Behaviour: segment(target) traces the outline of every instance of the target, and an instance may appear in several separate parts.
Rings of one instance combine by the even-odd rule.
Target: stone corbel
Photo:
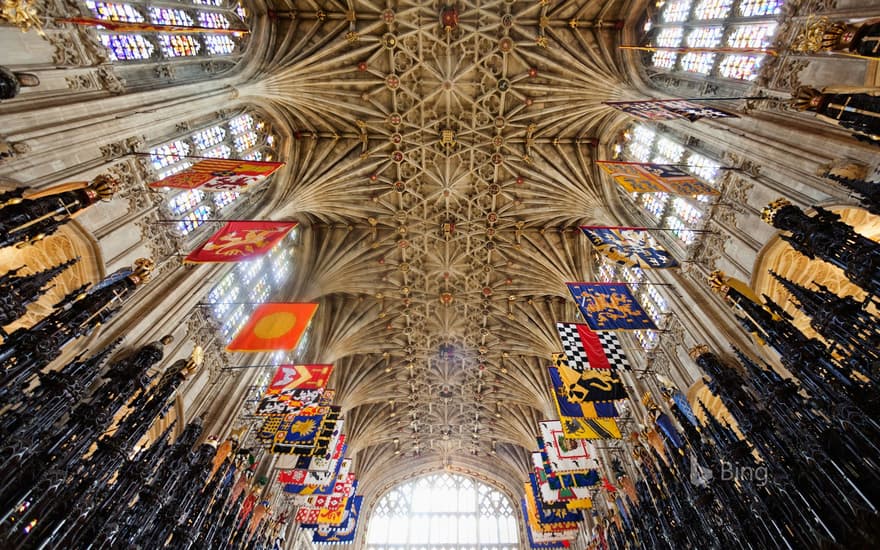
[[[101,146],[99,150],[104,160],[109,161],[117,160],[132,153],[139,152],[145,145],[147,139],[143,136],[133,136],[123,140],[109,143],[103,146]]]
[[[140,230],[142,236],[142,240],[147,246],[150,251],[153,258],[156,258],[157,264],[170,264],[170,262],[161,261],[179,253],[184,243],[182,238],[173,231],[173,225],[160,222],[158,213],[154,211],[139,219],[135,224]]]
[[[28,153],[31,149],[27,143],[23,142],[19,142],[9,141],[0,135],[0,165],[15,157]]]
[[[117,196],[128,200],[131,211],[136,212],[145,210],[159,205],[162,201],[161,195],[150,191],[144,184],[146,174],[138,158],[134,158],[112,165],[109,169],[110,174],[120,181],[120,189]]]

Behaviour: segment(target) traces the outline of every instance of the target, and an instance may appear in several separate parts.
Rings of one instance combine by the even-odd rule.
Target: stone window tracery
[[[658,16],[647,22],[645,29],[651,29],[653,36],[647,39],[647,46],[661,48],[680,48],[679,52],[660,48],[650,56],[650,65],[656,69],[694,73],[711,77],[749,81],[755,79],[765,56],[761,51],[770,47],[777,30],[776,16],[781,12],[783,0],[740,0],[737,4],[732,0],[702,0],[694,5],[688,0],[657,0]],[[717,49],[722,51],[703,51],[703,49]],[[723,51],[728,48],[735,51]]]
[[[220,333],[223,343],[228,343],[248,319],[258,303],[264,302],[290,279],[291,271],[288,266],[294,262],[294,246],[297,236],[296,227],[286,237],[264,256],[253,260],[236,263],[229,272],[225,274],[208,294],[206,302],[211,305],[211,313],[220,326]],[[284,351],[276,359],[283,360],[289,358]],[[281,265],[284,269],[278,270]]]
[[[630,289],[642,307],[658,327],[663,328],[664,320],[670,309],[667,301],[655,285],[648,284],[647,275],[643,269],[636,267],[628,267],[617,264],[606,257],[601,255],[598,265],[599,280],[605,282],[618,282],[623,281],[629,284]],[[659,343],[659,332],[650,330],[633,331],[643,349],[650,350],[656,347]]]
[[[644,124],[636,124],[623,133],[622,142],[615,148],[621,160],[636,162],[645,162],[674,165],[695,176],[711,187],[716,185],[721,167],[719,163],[705,155],[694,151],[684,145],[684,141],[678,137],[667,133],[662,125],[658,125],[656,130]],[[711,201],[711,196],[705,195],[690,197],[672,195],[667,193],[633,193],[627,195],[655,226],[665,228],[685,247],[693,244],[696,238],[694,231],[702,225],[705,212]]]
[[[150,1],[124,3],[87,0],[85,6],[92,17],[108,21],[154,25],[158,28],[133,29],[123,33],[113,32],[98,27],[98,38],[100,43],[107,48],[113,61],[124,62],[185,58],[202,56],[219,57],[234,55],[244,49],[246,32],[235,32],[236,29],[246,30],[246,12],[239,3],[230,4],[228,0],[212,0],[194,1],[192,6],[169,7],[165,5],[155,5]],[[163,32],[160,26],[192,27],[195,31],[187,35],[176,32]],[[214,33],[198,29],[215,29],[223,33]]]
[[[188,135],[150,148],[150,161],[157,180],[189,168],[201,158],[221,158],[255,160],[270,160],[274,159],[272,127],[254,113],[245,112],[232,117],[218,124],[212,124],[193,131]],[[216,215],[229,211],[241,197],[241,193],[230,191],[214,193],[207,193],[197,190],[168,190],[167,209],[179,222],[175,227],[179,234],[186,236]]]
[[[518,533],[516,509],[508,497],[491,487],[468,477],[444,472],[430,475],[398,485],[379,499],[370,517],[367,534],[367,550],[463,550],[474,548],[485,550],[513,550],[518,548]]]

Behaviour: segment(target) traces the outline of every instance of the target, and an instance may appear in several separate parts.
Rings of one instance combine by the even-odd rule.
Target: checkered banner
[[[568,366],[576,371],[583,371],[589,368],[598,369],[612,369],[621,368],[625,370],[633,370],[616,335],[610,332],[593,332],[587,325],[574,323],[556,323],[558,333],[563,346],[563,350],[568,361]]]

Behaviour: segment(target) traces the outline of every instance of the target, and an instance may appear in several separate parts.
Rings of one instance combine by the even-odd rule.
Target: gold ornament
[[[19,27],[24,33],[33,27],[39,35],[45,37],[45,34],[42,29],[42,22],[38,16],[37,10],[35,4],[35,0],[0,0],[0,19],[4,20],[15,26]]]
[[[110,200],[117,191],[119,187],[119,181],[114,177],[107,175],[100,175],[95,177],[89,185],[89,189],[95,192],[101,200],[107,201]]]
[[[761,217],[763,221],[773,226],[773,223],[775,216],[783,207],[791,205],[789,201],[783,198],[781,198],[772,202],[766,207],[762,211]]]

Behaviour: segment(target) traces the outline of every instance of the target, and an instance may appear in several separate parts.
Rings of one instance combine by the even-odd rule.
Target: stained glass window
[[[253,117],[249,114],[243,114],[229,120],[228,125],[230,131],[233,135],[237,135],[254,128],[254,122]]]
[[[164,57],[184,57],[195,56],[199,53],[201,46],[193,36],[189,35],[163,35],[158,36],[159,43]]]
[[[709,20],[726,18],[734,1],[730,0],[702,0],[696,7],[694,11],[694,17],[698,20]]]
[[[757,76],[757,71],[763,59],[762,55],[748,55],[730,54],[723,57],[719,65],[719,75],[726,78],[745,80],[754,80]]]
[[[223,35],[205,35],[204,38],[208,54],[214,56],[230,55],[234,51],[236,44],[229,36]]]
[[[656,155],[653,161],[659,163],[674,164],[680,162],[683,156],[685,151],[684,147],[672,140],[666,137],[660,137],[656,143]]]
[[[202,152],[202,156],[209,158],[232,158],[232,149],[228,145],[224,144],[220,144],[220,145]]]
[[[682,69],[686,71],[702,74],[708,74],[711,72],[716,54],[708,52],[701,52],[699,53],[689,52],[682,57],[681,64]]]
[[[150,165],[154,173],[151,181],[156,181],[186,169],[199,161],[198,157],[219,158],[246,158],[250,160],[259,160],[268,156],[265,134],[271,130],[271,125],[251,113],[243,113],[221,123],[195,130],[188,135],[150,148]],[[215,214],[232,207],[241,197],[240,193],[230,191],[213,193],[207,193],[197,190],[180,192],[172,189],[166,189],[168,196],[166,205],[170,214],[181,220],[178,228],[182,234],[186,235],[202,224],[204,219],[211,218],[205,212]],[[241,155],[244,146],[248,147],[247,154]]]
[[[677,165],[711,185],[715,184],[720,168],[719,163],[703,155],[690,150],[682,144],[681,140],[665,131],[659,133],[640,123],[627,130],[623,135],[623,145],[620,150],[624,152],[623,159],[635,161]],[[661,193],[633,193],[629,195],[647,216],[660,226],[667,227],[685,245],[693,244],[696,235],[692,230],[702,224],[704,208],[715,198],[709,195],[697,197],[684,197]]]
[[[204,192],[197,189],[187,190],[174,195],[168,202],[169,209],[175,214],[181,215],[196,207],[204,198]]]
[[[722,26],[709,26],[707,27],[699,27],[689,32],[686,39],[687,46],[697,48],[709,48],[714,47],[720,44],[724,29]]]
[[[203,150],[218,144],[223,141],[226,136],[226,132],[221,125],[216,125],[194,133],[192,137],[197,149]]]
[[[157,170],[170,165],[180,160],[189,153],[190,146],[181,140],[176,140],[152,149],[151,150],[151,159],[153,167]]]
[[[643,193],[641,196],[640,201],[645,210],[651,214],[654,218],[659,220],[665,209],[666,204],[668,201],[669,195],[665,193]]]
[[[663,28],[658,34],[655,40],[655,45],[662,47],[675,47],[680,45],[683,35],[683,29],[680,27]]]
[[[677,217],[690,226],[693,226],[701,220],[702,214],[695,206],[688,202],[688,200],[682,197],[677,197],[672,204],[672,211]]]
[[[233,203],[240,195],[240,193],[232,191],[225,191],[223,192],[218,192],[212,193],[213,202],[218,209],[221,209],[228,205]]]
[[[221,325],[220,331],[225,343],[229,342],[247,320],[258,303],[266,302],[289,278],[291,273],[290,265],[292,261],[297,229],[295,228],[287,236],[263,257],[239,263],[228,273],[221,280],[207,295],[207,302],[212,305],[213,315]],[[279,358],[293,360],[301,355],[301,350],[291,353],[283,352]],[[283,270],[277,269],[281,265],[285,266]]]
[[[666,226],[672,230],[672,233],[687,245],[691,244],[694,240],[695,236],[693,232],[689,230],[682,220],[674,216],[669,216],[665,221]]]
[[[88,0],[85,5],[92,11],[96,18],[108,21],[133,22],[144,22],[144,16],[130,4],[95,2]]]
[[[726,42],[727,46],[737,48],[765,48],[770,45],[771,39],[776,32],[777,26],[776,22],[769,22],[760,24],[750,25],[736,26],[729,35]]]
[[[627,151],[632,158],[638,161],[647,162],[650,157],[654,141],[656,137],[655,133],[644,125],[637,125],[627,134]]]
[[[148,7],[151,21],[156,24],[167,25],[182,26],[189,27],[194,26],[192,17],[183,10],[152,6]]]
[[[113,33],[98,26],[99,41],[110,50],[110,58],[115,61],[142,61],[152,58],[185,58],[203,55],[216,56],[228,56],[236,52],[244,34],[239,32],[228,34],[206,33],[202,34],[182,35],[175,32],[162,32],[162,26],[185,27],[198,27],[212,29],[242,29],[246,26],[242,17],[243,10],[225,6],[225,0],[203,0],[195,3],[203,8],[199,9],[185,6],[171,7],[153,4],[151,0],[141,0],[128,3],[85,0],[85,5],[95,17],[106,21],[142,23],[148,22],[159,27],[153,29],[135,30],[125,34]]]
[[[663,21],[668,23],[673,22],[680,22],[686,20],[690,12],[691,0],[671,0],[665,7],[663,11]]]
[[[379,499],[369,519],[366,550],[444,550],[478,548],[482,550],[515,550],[519,547],[516,508],[509,498],[490,486],[463,476],[443,472],[430,475],[394,487]]]
[[[218,29],[229,29],[231,25],[229,20],[223,15],[217,12],[210,12],[200,11],[198,14],[199,27]]]
[[[646,22],[645,30],[652,29],[649,44],[661,49],[653,53],[650,62],[652,66],[666,71],[675,70],[704,75],[743,80],[754,80],[764,56],[760,53],[751,54],[750,50],[763,50],[770,46],[778,29],[778,24],[772,17],[780,13],[783,0],[740,0],[734,13],[734,0],[699,0],[693,7],[690,0],[668,0],[658,20]],[[719,59],[719,52],[700,50],[720,48],[743,50],[741,55],[733,52]],[[679,55],[675,52],[662,49],[679,47],[683,42],[686,47],[699,49]]]
[[[139,60],[146,60],[150,58],[156,47],[142,36],[135,34],[99,34],[99,39],[103,45],[107,48],[111,59],[116,61]]]
[[[186,235],[188,234],[203,224],[211,216],[211,210],[209,206],[202,205],[194,209],[183,217],[176,226],[178,231],[181,235]]]
[[[704,156],[696,153],[689,153],[687,159],[688,171],[699,178],[708,183],[715,183],[720,168],[720,164],[711,160]]]
[[[678,54],[673,52],[665,51],[658,51],[653,53],[652,60],[652,64],[656,67],[670,69],[674,67],[678,58]]]
[[[773,15],[779,15],[785,0],[741,0],[738,9],[739,15],[745,17],[751,17]]]
[[[236,151],[243,152],[255,146],[257,143],[258,138],[256,132],[250,131],[241,134],[234,137],[233,142]]]
[[[667,302],[655,285],[647,284],[648,278],[644,270],[617,265],[606,257],[602,256],[599,261],[598,273],[600,282],[613,282],[624,281],[628,283],[630,288],[642,306],[658,327],[663,327],[665,314],[669,311]],[[646,350],[654,349],[659,343],[659,332],[650,330],[633,331],[641,346]]]

